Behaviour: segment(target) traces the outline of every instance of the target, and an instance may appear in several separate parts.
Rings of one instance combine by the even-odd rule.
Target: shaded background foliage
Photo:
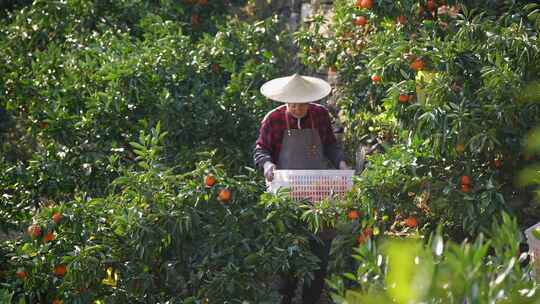
[[[2,198],[5,207],[10,210],[7,223],[16,224],[15,215],[24,216],[27,207],[37,205],[43,201],[71,198],[76,190],[93,196],[101,194],[117,175],[119,166],[133,162],[134,156],[128,143],[138,131],[161,120],[163,129],[168,130],[166,164],[178,166],[178,170],[192,170],[199,151],[217,150],[216,157],[234,170],[251,164],[250,152],[257,133],[259,120],[273,105],[258,95],[258,88],[265,80],[285,72],[292,58],[288,55],[286,34],[275,19],[253,23],[241,22],[230,16],[229,10],[244,1],[181,2],[177,1],[35,1],[30,5],[19,4],[6,11],[0,31],[1,51],[0,68],[2,76],[0,104],[2,119],[0,131],[4,180],[10,198]]]

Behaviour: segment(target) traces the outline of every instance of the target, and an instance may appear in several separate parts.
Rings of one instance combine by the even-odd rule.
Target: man
[[[274,79],[265,83],[261,88],[261,93],[269,99],[286,103],[267,113],[262,122],[254,153],[255,164],[264,171],[264,175],[267,181],[273,181],[274,169],[326,169],[330,167],[342,169],[349,169],[344,159],[343,152],[336,139],[332,130],[329,112],[325,107],[311,102],[319,100],[327,96],[331,90],[330,85],[322,79],[295,74],[291,76]],[[317,303],[323,288],[331,242],[330,238],[324,238],[322,243],[315,240],[310,241],[310,245],[313,252],[321,260],[320,267],[314,274],[314,279],[309,285],[305,284],[302,297],[304,304]],[[279,291],[283,296],[281,304],[291,303],[298,280],[289,274],[283,277]]]

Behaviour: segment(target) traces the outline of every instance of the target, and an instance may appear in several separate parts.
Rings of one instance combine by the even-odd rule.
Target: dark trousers
[[[313,280],[309,283],[305,282],[302,291],[302,304],[314,304],[318,302],[325,283],[330,250],[332,239],[329,240],[323,240],[319,242],[315,240],[310,240],[310,247],[312,252],[320,259],[319,268],[315,271]],[[298,283],[298,278],[294,277],[292,273],[282,274],[280,279],[281,279],[280,285],[278,291],[283,297],[281,304],[287,304],[292,303]]]

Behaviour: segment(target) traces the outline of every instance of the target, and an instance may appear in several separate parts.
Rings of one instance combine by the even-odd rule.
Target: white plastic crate
[[[529,253],[531,256],[535,272],[536,278],[540,280],[540,240],[539,240],[532,234],[532,230],[535,228],[540,226],[540,222],[525,230],[525,234],[529,248]]]
[[[291,198],[297,201],[306,199],[315,203],[331,196],[337,198],[343,198],[345,193],[352,188],[352,177],[354,174],[354,170],[275,170],[273,180],[269,186],[269,191],[275,193],[281,188],[288,188]]]

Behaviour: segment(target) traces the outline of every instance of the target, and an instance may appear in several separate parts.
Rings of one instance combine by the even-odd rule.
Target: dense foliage
[[[374,185],[373,191],[366,191],[370,199],[378,202],[397,215],[416,205],[415,212],[428,222],[443,222],[455,237],[470,236],[487,229],[500,210],[506,210],[520,216],[524,224],[531,224],[538,215],[538,209],[529,190],[518,187],[514,182],[519,171],[531,163],[535,156],[523,151],[525,135],[540,122],[540,107],[538,91],[540,50],[537,39],[539,27],[537,6],[500,1],[497,6],[487,7],[479,4],[448,1],[337,1],[328,36],[321,31],[323,19],[317,19],[310,29],[296,33],[296,39],[302,47],[302,59],[309,66],[328,66],[338,73],[340,81],[338,99],[350,154],[361,152],[359,146],[365,145],[366,138],[378,143],[386,153],[373,157],[366,173],[366,183]]]
[[[316,16],[292,36],[277,17],[257,21],[249,12],[258,1],[141,0],[43,1],[6,1],[0,4],[0,228],[0,303],[275,303],[279,301],[274,282],[279,273],[293,270],[303,281],[310,281],[318,261],[309,248],[309,241],[318,240],[320,231],[336,232],[331,253],[328,284],[336,303],[531,303],[539,296],[521,231],[537,221],[539,213],[531,187],[538,183],[538,168],[531,166],[538,152],[539,133],[532,134],[528,150],[523,150],[525,135],[539,123],[539,7],[508,1],[493,1],[381,0],[335,1],[332,21]],[[292,52],[298,47],[303,70],[337,72],[339,81],[334,97],[345,132],[343,138],[349,163],[365,161],[365,170],[354,178],[354,187],[343,200],[291,202],[286,193],[266,194],[261,174],[252,168],[251,153],[261,119],[274,105],[260,96],[259,87],[266,80],[289,73],[298,65]]]
[[[287,45],[285,37],[276,20],[271,19],[251,24],[227,17],[225,3],[180,4],[175,1],[166,1],[160,4],[144,1],[120,1],[66,2],[36,1],[31,5],[9,12],[9,16],[1,21],[0,40],[1,49],[0,70],[3,76],[0,101],[1,116],[0,137],[2,156],[0,160],[2,188],[5,192],[0,210],[7,221],[0,226],[14,225],[28,214],[28,209],[50,200],[72,199],[75,192],[83,192],[91,196],[102,194],[123,165],[132,163],[135,156],[129,143],[140,129],[146,129],[160,120],[167,133],[165,164],[177,166],[179,171],[193,169],[199,151],[217,150],[216,157],[233,170],[251,164],[250,155],[260,118],[273,106],[258,94],[258,88],[263,81],[285,71],[289,57],[285,56]],[[196,24],[187,22],[196,11],[201,20]]]

